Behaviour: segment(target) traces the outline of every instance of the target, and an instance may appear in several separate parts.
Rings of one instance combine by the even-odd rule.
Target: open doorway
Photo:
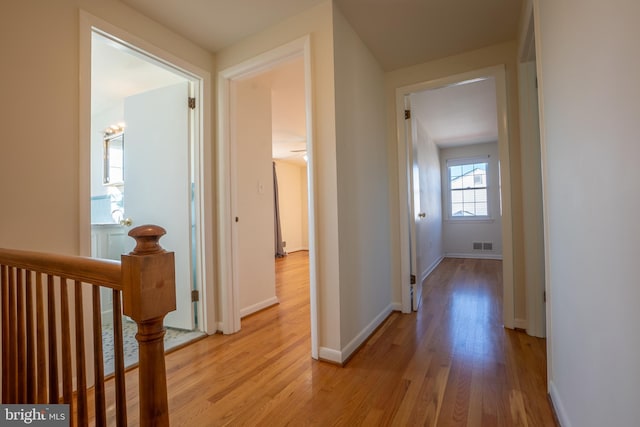
[[[202,289],[200,223],[199,171],[196,167],[201,145],[199,127],[198,108],[201,79],[151,55],[97,28],[90,28],[90,89],[91,95],[89,153],[90,163],[88,175],[90,202],[91,256],[119,260],[121,254],[132,250],[134,243],[127,235],[131,227],[146,224],[158,224],[168,231],[161,243],[164,248],[175,253],[176,285],[176,310],[165,317],[165,350],[180,345],[201,335],[203,306],[194,297]],[[125,319],[123,326],[125,365],[137,362],[136,326]],[[113,312],[110,293],[103,290],[101,301],[104,336],[108,336],[114,325],[114,317],[122,314]],[[105,348],[105,372],[112,370],[109,348]]]
[[[277,276],[276,262],[285,264],[289,253],[308,250],[308,230],[307,157],[304,79],[304,62],[301,56],[276,65],[265,71],[247,78],[233,81],[231,111],[235,124],[232,141],[236,151],[234,168],[236,179],[235,199],[237,244],[236,256],[241,318],[278,303],[286,287]]]
[[[223,332],[232,334],[240,329],[242,316],[276,303],[274,210],[273,161],[280,181],[300,190],[295,197],[288,200],[294,205],[290,217],[297,216],[297,221],[288,221],[283,228],[289,237],[283,237],[283,251],[308,250],[312,355],[317,358],[315,276],[313,170],[313,144],[311,118],[311,96],[309,39],[305,37],[226,70],[220,73],[220,144],[219,148],[221,257]],[[261,289],[250,292],[252,300],[248,299],[244,286],[255,286],[259,281]]]
[[[422,277],[434,268],[447,251],[444,246],[445,225],[453,225],[458,218],[464,220],[457,227],[464,222],[478,229],[478,239],[468,241],[466,233],[462,233],[464,252],[469,256],[497,257],[497,250],[501,248],[503,277],[503,319],[505,327],[514,328],[513,265],[510,195],[510,169],[506,114],[506,85],[504,67],[499,66],[399,88],[396,92],[398,134],[400,199],[401,272],[404,283],[413,274]],[[419,170],[421,175],[436,171],[437,178],[433,177],[430,181],[420,182],[421,190],[432,192],[432,202],[421,208],[415,207],[412,199],[414,189],[413,172],[418,154],[412,141],[420,127],[415,126],[414,103],[421,104],[424,110],[429,102],[420,99],[420,94],[430,90],[432,95],[444,88],[458,88],[464,90],[488,90],[492,92],[493,134],[475,131],[461,139],[455,136],[449,138],[441,137],[440,146],[452,145],[445,154],[452,161],[441,163],[442,151],[432,138],[427,160],[421,160],[433,166],[428,170]],[[464,166],[481,185],[483,175],[488,180],[489,174],[475,173],[485,168],[493,173],[493,188],[498,190],[493,205],[483,202],[468,204],[454,204],[457,210],[453,210],[452,198],[460,196],[452,192],[451,172],[459,169],[462,176]],[[416,279],[413,286],[403,286],[402,304],[405,312],[411,311],[412,291],[423,282]],[[481,153],[470,145],[465,149],[459,148],[466,142],[480,142],[489,143]],[[487,238],[482,237],[489,227],[477,227],[481,222],[490,223],[499,228]],[[419,253],[425,256],[415,273],[410,270],[417,262],[411,259]],[[440,131],[432,125],[430,130],[422,128],[425,134],[436,134]],[[422,242],[415,233],[423,227]],[[444,102],[436,100],[433,106],[442,108]],[[412,242],[417,242],[418,247],[411,252]],[[411,127],[405,124],[407,119],[411,119]],[[408,105],[412,113],[404,113]],[[485,191],[479,187],[473,193]],[[454,115],[450,118],[455,121],[460,119]],[[479,223],[470,222],[471,216]],[[457,251],[449,249],[453,256]],[[458,127],[467,125],[459,122]],[[475,85],[484,82],[485,86]]]

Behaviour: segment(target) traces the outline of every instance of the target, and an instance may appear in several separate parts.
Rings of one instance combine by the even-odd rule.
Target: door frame
[[[218,154],[217,158],[218,176],[218,257],[221,303],[221,324],[218,328],[226,334],[234,333],[240,330],[239,286],[237,271],[237,237],[234,231],[233,203],[236,186],[235,170],[231,167],[235,162],[235,145],[231,136],[234,124],[230,110],[232,81],[246,78],[266,71],[294,57],[302,57],[304,62],[306,115],[308,200],[309,248],[311,342],[312,357],[318,359],[318,312],[316,248],[315,191],[315,155],[313,132],[311,54],[310,37],[307,35],[221,71],[218,74]]]
[[[410,236],[409,213],[409,202],[408,197],[413,184],[408,181],[406,139],[404,121],[404,112],[405,100],[411,93],[440,88],[489,77],[494,77],[496,84],[496,91],[498,126],[498,144],[500,165],[501,185],[503,267],[503,323],[505,327],[511,329],[515,328],[514,309],[513,243],[512,226],[511,197],[511,171],[509,151],[508,118],[506,79],[505,68],[503,64],[481,69],[396,88],[396,121],[398,134],[397,139],[399,199],[398,209],[399,213],[400,257],[400,275],[398,279],[401,284],[401,296],[402,312],[411,313],[410,278],[410,266],[409,243],[412,237],[415,241],[415,236]]]
[[[529,335],[546,338],[546,326],[545,277],[549,277],[546,268],[548,261],[546,257],[547,249],[544,223],[546,223],[543,199],[544,189],[544,167],[541,156],[540,178],[541,182],[539,199],[540,210],[534,218],[539,219],[539,223],[524,227],[525,284],[526,292],[526,307],[527,315],[526,330]],[[519,107],[520,115],[520,138],[523,154],[527,152],[526,147],[538,144],[542,155],[542,136],[540,132],[541,116],[540,118],[536,53],[534,12],[532,2],[524,4],[523,25],[518,52]],[[523,186],[525,190],[531,178],[527,173],[523,162]],[[536,195],[535,191],[530,191],[532,198]],[[523,208],[526,208],[526,197],[523,201]]]
[[[408,240],[409,261],[410,293],[409,297],[411,301],[410,311],[417,311],[421,302],[422,290],[422,282],[419,277],[417,270],[417,236],[415,188],[415,182],[414,167],[416,162],[414,149],[417,139],[416,127],[411,115],[405,115],[403,122],[406,152],[407,190],[407,196],[408,210],[406,218],[408,222]],[[410,96],[403,96],[404,110],[411,112],[411,101]]]
[[[199,318],[198,329],[210,334],[216,333],[213,273],[213,257],[207,255],[213,253],[214,248],[210,224],[213,224],[213,202],[211,184],[213,179],[209,160],[212,156],[211,148],[207,141],[211,141],[211,119],[203,112],[211,110],[210,88],[211,84],[210,73],[164,50],[129,32],[80,9],[79,42],[80,40],[79,131],[80,141],[90,141],[91,131],[91,55],[92,33],[97,32],[134,51],[142,57],[183,76],[193,83],[196,100],[196,107],[190,136],[193,142],[191,149],[192,172],[195,185],[194,203],[196,228],[196,276],[201,296],[196,308]],[[81,143],[79,147],[79,255],[91,256],[90,176],[90,146]]]

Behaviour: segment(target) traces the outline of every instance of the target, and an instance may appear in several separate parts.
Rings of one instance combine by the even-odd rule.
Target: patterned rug
[[[123,319],[123,336],[124,358],[125,368],[138,363],[138,344],[135,335],[137,332],[137,327],[136,323],[127,319]],[[167,327],[164,339],[164,347],[166,351],[172,348],[186,343],[204,335],[202,331],[187,331]],[[104,369],[105,376],[114,372],[113,330],[113,324],[104,324],[102,333],[103,341]]]

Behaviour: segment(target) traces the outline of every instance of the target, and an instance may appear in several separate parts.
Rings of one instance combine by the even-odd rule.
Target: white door
[[[417,271],[417,250],[418,246],[417,242],[416,221],[418,217],[420,205],[419,166],[417,162],[417,147],[411,118],[409,98],[405,99],[406,109],[409,113],[405,115],[405,133],[407,152],[407,165],[409,190],[408,199],[409,246],[410,260],[411,288],[411,305],[413,311],[417,311],[422,297],[422,283],[419,283]]]
[[[165,325],[182,329],[192,330],[194,326],[193,306],[191,292],[194,283],[192,269],[192,221],[191,217],[192,203],[192,183],[190,167],[190,140],[189,136],[190,110],[188,106],[189,84],[186,80],[181,83],[131,96],[125,99],[124,116],[126,125],[124,143],[124,216],[132,220],[132,227],[147,224],[153,224],[165,227],[167,234],[159,241],[166,250],[175,252],[176,272],[176,310],[165,317]],[[125,247],[126,253],[134,247],[133,239],[128,239],[130,247]]]

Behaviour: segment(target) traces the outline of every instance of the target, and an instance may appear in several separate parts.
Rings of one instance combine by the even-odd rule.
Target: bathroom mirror
[[[105,136],[104,141],[104,149],[103,184],[108,185],[124,184],[124,134],[122,133],[113,135]]]

